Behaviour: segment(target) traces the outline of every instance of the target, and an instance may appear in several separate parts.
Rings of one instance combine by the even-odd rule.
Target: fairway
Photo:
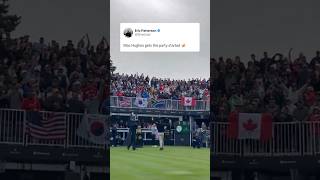
[[[110,163],[110,172],[111,180],[124,180],[128,179],[133,180],[210,180],[210,151],[208,148],[196,149],[189,147],[165,147],[164,151],[159,151],[159,148],[146,146],[138,149],[136,151],[128,150],[124,147],[115,147],[111,148],[110,153],[111,162]]]

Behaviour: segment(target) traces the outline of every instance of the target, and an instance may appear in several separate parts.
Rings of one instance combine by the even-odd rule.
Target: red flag
[[[234,111],[230,113],[228,119],[229,123],[228,132],[228,137],[235,139],[238,137],[238,115],[239,115],[238,111]]]
[[[196,100],[192,97],[182,97],[181,100],[181,104],[184,106],[192,106],[192,107],[196,105]]]
[[[270,114],[265,113],[259,114],[261,113],[244,113],[232,112],[229,116],[229,122],[228,135],[230,138],[241,139],[256,139],[264,141],[269,140],[272,136],[272,118]]]

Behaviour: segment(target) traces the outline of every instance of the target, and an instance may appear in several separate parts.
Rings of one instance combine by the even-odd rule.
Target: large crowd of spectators
[[[164,99],[168,99],[179,100],[182,96],[189,97],[193,97],[198,100],[208,100],[210,95],[209,90],[209,80],[201,79],[182,80],[166,79],[161,79],[154,77],[144,76],[143,74],[139,75],[138,74],[132,75],[120,74],[118,73],[113,75],[111,87],[111,94],[114,96],[139,97],[145,98]]]
[[[250,60],[242,61],[240,57],[211,59],[211,80],[199,79],[183,80],[161,79],[138,74],[132,75],[114,73],[111,77],[111,86],[107,83],[110,77],[108,71],[110,59],[109,46],[104,37],[96,47],[90,44],[89,36],[85,35],[80,41],[75,44],[70,39],[64,46],[55,41],[47,42],[44,38],[40,38],[39,42],[31,42],[28,36],[12,39],[0,40],[0,108],[55,111],[65,111],[79,113],[98,113],[103,110],[109,95],[114,96],[139,97],[161,99],[171,99],[178,100],[183,96],[204,100],[210,99],[213,105],[214,114],[220,119],[226,120],[229,113],[235,110],[246,112],[266,112],[272,114],[274,121],[303,121],[309,119],[320,120],[320,100],[318,92],[320,91],[320,52],[316,51],[316,56],[309,60],[301,53],[294,59],[290,52],[288,56],[278,53],[271,57],[265,51],[262,58],[258,59],[253,53]],[[210,98],[209,88],[210,80],[212,93]]]
[[[40,38],[39,42],[31,42],[29,36],[7,39],[1,39],[0,44],[0,108],[54,111],[66,111],[78,113],[88,112],[89,113],[98,113],[102,111],[102,106],[107,96],[109,91],[107,82],[109,77],[107,69],[110,58],[109,51],[109,46],[104,37],[96,47],[90,44],[89,36],[85,35],[80,41],[75,44],[70,39],[64,46],[55,41],[48,42],[44,38]]]
[[[211,68],[212,94],[211,102],[217,119],[221,121],[226,121],[230,112],[234,111],[260,113],[269,113],[273,116],[273,121],[302,121],[309,120],[316,121],[320,120],[320,101],[319,97],[320,87],[320,52],[317,51],[315,57],[309,60],[301,53],[295,58],[292,57],[292,51],[291,49],[288,56],[278,53],[271,57],[265,51],[262,58],[258,59],[254,53],[248,61],[242,61],[240,57],[230,58],[219,57],[218,59],[211,59]]]
[[[53,111],[65,111],[77,113],[100,113],[105,109],[109,95],[114,96],[139,97],[159,99],[170,99],[179,100],[183,96],[192,97],[203,100],[209,99],[209,80],[202,79],[182,80],[162,79],[140,75],[131,75],[115,73],[111,74],[111,86],[108,87],[109,77],[110,60],[109,45],[104,37],[97,46],[91,45],[89,36],[85,34],[79,42],[68,41],[64,46],[53,40],[49,42],[45,38],[40,38],[38,42],[31,42],[30,37],[26,36],[8,39],[1,39],[0,44],[0,108]]]

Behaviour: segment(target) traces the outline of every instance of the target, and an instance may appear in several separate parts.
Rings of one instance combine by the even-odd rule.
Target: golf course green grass
[[[128,150],[124,147],[112,147],[110,151],[110,174],[111,180],[210,180],[210,151],[208,148],[194,149],[190,147],[182,147],[166,146],[164,150],[162,151],[154,147],[146,146],[133,151],[132,149]]]

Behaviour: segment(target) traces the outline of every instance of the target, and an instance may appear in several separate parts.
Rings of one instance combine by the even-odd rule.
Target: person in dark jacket
[[[157,124],[157,128],[159,137],[159,140],[160,150],[163,150],[164,146],[164,138],[165,126],[163,122],[161,121],[160,120]]]
[[[129,136],[130,140],[128,144],[127,149],[129,150],[132,145],[132,149],[135,150],[136,148],[136,135],[137,123],[137,119],[136,115],[132,112],[130,118],[129,123],[128,121],[129,131]]]
[[[112,128],[112,146],[116,147],[117,145],[117,127],[115,123]]]

